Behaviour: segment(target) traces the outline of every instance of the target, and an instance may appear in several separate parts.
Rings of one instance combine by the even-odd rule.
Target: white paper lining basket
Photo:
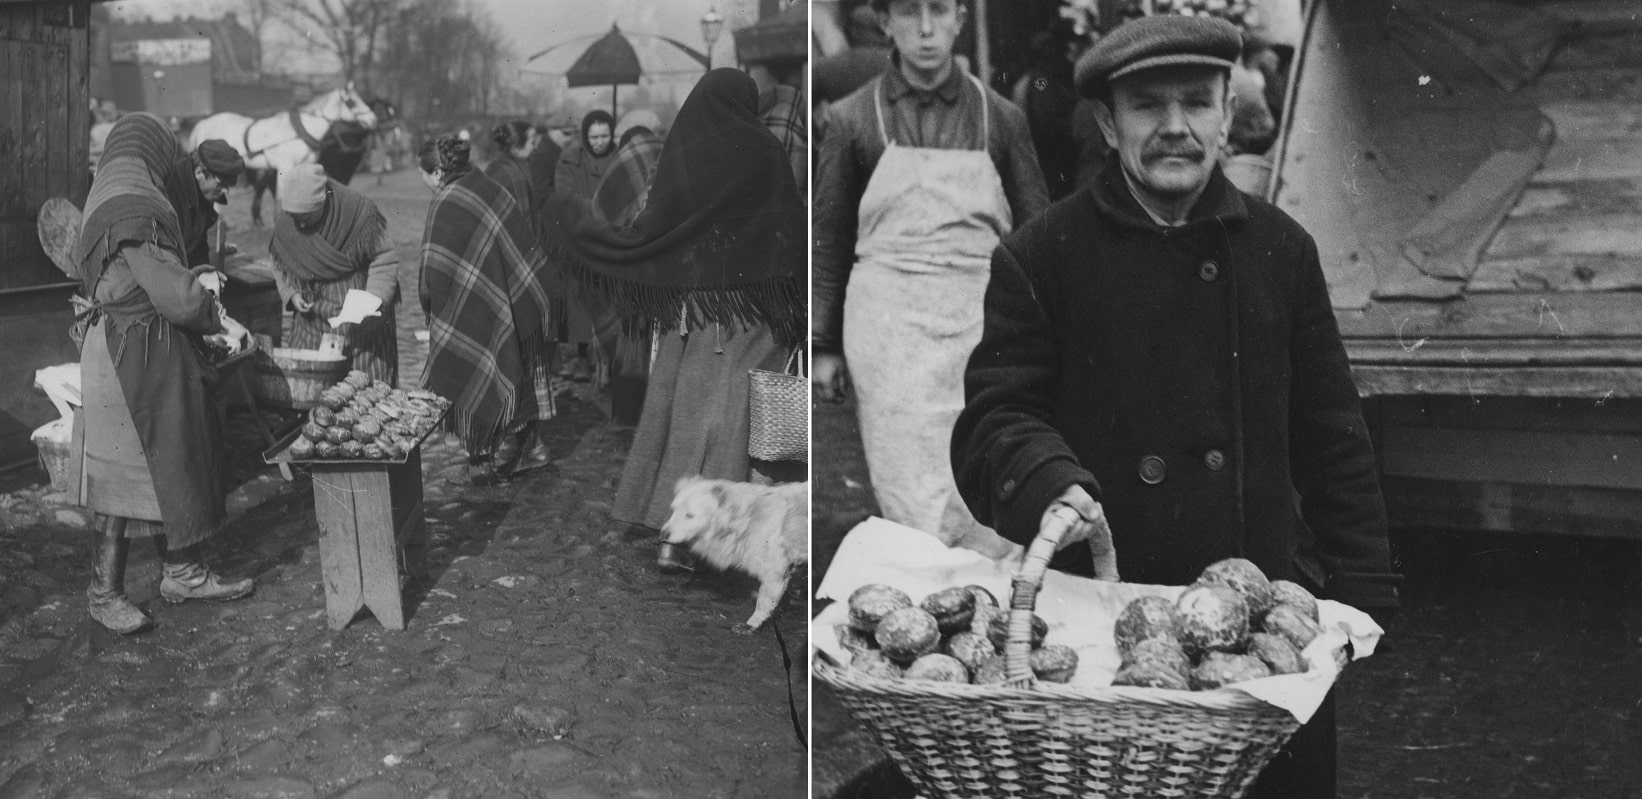
[[[973,685],[871,677],[849,669],[819,645],[812,659],[812,673],[831,688],[855,721],[872,734],[926,799],[1063,796],[1114,797],[1240,797],[1300,724],[1295,712],[1236,688],[1196,691],[1035,683],[1027,663],[1031,618],[1051,553],[1066,528],[1066,520],[1046,526],[1033,545],[1011,587],[1009,644],[1005,650],[1010,682],[1000,685]],[[1337,675],[1326,647],[1307,647],[1316,673],[1305,675],[1308,694],[1324,694]],[[811,641],[833,641],[831,626],[812,630]],[[818,622],[841,617],[836,605],[816,617]],[[1343,646],[1348,637],[1338,632],[1322,645]]]

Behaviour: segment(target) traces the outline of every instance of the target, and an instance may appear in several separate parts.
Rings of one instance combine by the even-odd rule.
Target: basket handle
[[[1010,607],[1004,655],[1005,659],[1006,687],[1029,687],[1034,680],[1030,665],[1031,618],[1039,591],[1051,558],[1058,549],[1061,540],[1073,526],[1083,521],[1077,512],[1069,506],[1060,505],[1053,508],[1038,534],[1027,551],[1021,568],[1012,579]]]
[[[792,351],[786,364],[784,371],[787,374],[802,377],[807,376],[803,360],[801,357],[803,351],[801,347],[795,346]]]

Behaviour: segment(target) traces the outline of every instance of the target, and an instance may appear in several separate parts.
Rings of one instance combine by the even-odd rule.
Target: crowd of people
[[[544,128],[522,120],[502,122],[490,132],[494,157],[477,165],[471,136],[450,132],[429,137],[414,154],[418,173],[432,194],[416,267],[430,351],[418,384],[452,401],[448,424],[466,453],[467,468],[451,482],[489,486],[553,464],[538,427],[556,414],[552,377],[560,344],[582,346],[582,356],[648,383],[615,505],[615,518],[660,532],[676,481],[690,475],[736,480],[755,478],[748,450],[749,369],[781,370],[808,330],[805,293],[806,219],[793,153],[803,154],[802,137],[777,138],[762,116],[759,84],[740,70],[718,68],[701,78],[667,130],[651,110],[588,113],[575,140],[560,143]],[[144,630],[153,619],[125,596],[123,572],[131,537],[153,536],[165,560],[161,595],[170,601],[235,599],[252,593],[253,581],[227,579],[206,566],[199,546],[223,528],[226,491],[213,362],[251,347],[250,333],[223,310],[221,274],[208,263],[205,235],[246,164],[227,143],[212,139],[187,152],[163,119],[132,112],[111,125],[98,163],[76,253],[84,279],[79,299],[84,405],[82,502],[97,514],[97,555],[87,599],[91,618],[119,634]],[[331,179],[312,162],[280,172],[270,258],[282,307],[292,315],[291,347],[337,346],[371,379],[398,385],[397,318],[399,261],[382,212],[370,198]],[[363,291],[376,307],[359,323],[331,325],[350,296]],[[806,480],[803,463],[765,464],[758,480]],[[762,108],[781,107],[783,131],[804,130],[788,118],[799,99],[772,91]]]

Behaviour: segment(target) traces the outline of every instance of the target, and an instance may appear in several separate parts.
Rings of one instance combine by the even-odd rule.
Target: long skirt
[[[668,517],[675,486],[680,477],[698,475],[712,479],[747,481],[750,474],[748,397],[750,369],[782,370],[788,354],[766,328],[737,329],[712,325],[681,336],[676,330],[660,334],[640,421],[619,482],[612,515],[618,520],[659,530]]]
[[[133,325],[111,354],[107,320],[103,319],[89,329],[82,349],[83,451],[81,502],[93,512],[149,523],[128,525],[128,537],[163,532],[174,549],[206,540],[220,530],[226,515],[222,439],[219,417],[212,396],[215,372],[197,356],[188,338],[163,320]]]

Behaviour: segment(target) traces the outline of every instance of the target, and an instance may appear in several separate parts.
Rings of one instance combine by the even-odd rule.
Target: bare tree
[[[253,67],[260,76],[264,71],[263,53],[264,49],[264,35],[274,18],[274,0],[240,0],[240,7],[244,13],[246,25],[256,43],[253,53]]]
[[[379,40],[388,24],[407,0],[272,0],[286,23],[300,30],[312,30],[324,47],[339,59],[344,80],[359,81],[367,90],[371,84]]]
[[[487,115],[496,109],[501,90],[503,66],[508,54],[499,28],[488,14],[468,3],[445,0],[410,0],[385,28],[379,70],[383,86],[392,86],[399,96],[392,98],[405,114],[431,120],[466,115]]]

